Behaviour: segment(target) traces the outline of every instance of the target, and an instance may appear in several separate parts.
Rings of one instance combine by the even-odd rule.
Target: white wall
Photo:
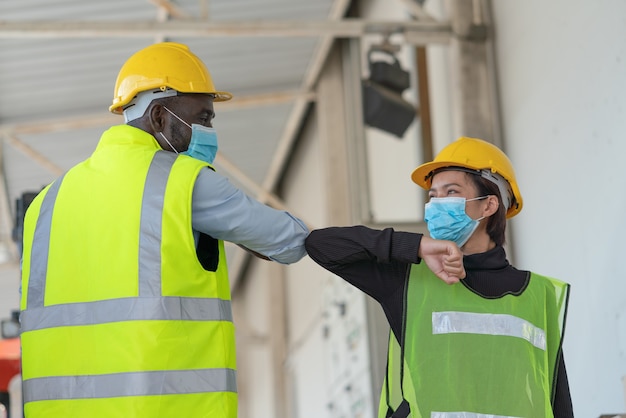
[[[590,2],[558,0],[548,1],[529,0],[516,2],[493,1],[496,30],[496,56],[499,73],[505,147],[515,166],[524,201],[524,209],[512,222],[515,259],[517,266],[568,281],[572,284],[571,299],[564,349],[575,413],[580,417],[597,417],[601,414],[626,411],[621,379],[626,373],[626,276],[621,263],[625,248],[626,222],[623,211],[626,204],[626,140],[626,3],[622,0],[602,0]]]

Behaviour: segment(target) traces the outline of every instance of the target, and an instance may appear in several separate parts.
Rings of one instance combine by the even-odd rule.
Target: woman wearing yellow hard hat
[[[570,285],[563,282],[513,267],[507,260],[504,247],[506,220],[520,212],[523,203],[511,161],[499,148],[481,139],[462,137],[445,147],[433,160],[414,169],[411,179],[429,192],[429,200],[425,206],[425,219],[430,236],[391,229],[375,230],[364,226],[332,227],[312,231],[305,243],[309,256],[319,264],[370,295],[381,304],[391,327],[389,343],[387,374],[382,388],[379,418],[430,417],[573,417],[572,405],[561,347]]]

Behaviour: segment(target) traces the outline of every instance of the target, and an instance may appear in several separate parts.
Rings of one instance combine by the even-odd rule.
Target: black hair
[[[467,173],[478,192],[478,196],[495,195],[498,199],[499,205],[497,210],[488,220],[486,229],[489,236],[498,246],[503,246],[505,242],[506,220],[506,215],[507,209],[504,204],[498,186],[494,183],[484,178],[479,174]]]

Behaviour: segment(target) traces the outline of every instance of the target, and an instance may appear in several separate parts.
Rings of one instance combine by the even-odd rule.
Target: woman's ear
[[[497,196],[493,195],[488,195],[486,201],[487,201],[487,205],[485,207],[484,211],[483,216],[486,217],[490,216],[496,213],[498,209],[500,204],[498,199]]]

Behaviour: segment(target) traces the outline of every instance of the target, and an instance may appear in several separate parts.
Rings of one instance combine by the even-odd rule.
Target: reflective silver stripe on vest
[[[491,335],[506,336],[521,338],[529,342],[536,347],[542,350],[546,351],[546,338],[545,331],[535,326],[529,322],[521,318],[505,314],[472,313],[464,312],[448,311],[450,312],[432,312],[432,320],[433,334],[440,334],[461,333]]]
[[[139,296],[161,296],[161,239],[163,208],[163,202],[168,178],[177,155],[170,152],[157,152],[151,162],[145,184],[141,211],[139,253]]]
[[[21,318],[23,332],[55,327],[104,324],[114,322],[148,320],[180,320],[203,321],[232,321],[232,313],[229,301],[218,299],[179,297],[139,297],[96,301],[92,302],[64,304],[56,305],[40,308],[33,308],[23,311]]]
[[[51,184],[42,202],[37,223],[35,227],[33,242],[31,250],[31,254],[27,303],[27,308],[36,307],[44,306],[45,281],[47,270],[48,259],[50,240],[50,233],[52,218],[52,214],[60,186],[64,178],[64,175]]]
[[[431,412],[431,418],[518,418],[520,417],[506,416],[496,415],[475,413],[469,412]]]
[[[236,392],[236,371],[231,369],[198,369],[194,370],[164,371],[153,371],[81,376],[66,376],[35,378],[24,380],[23,384],[24,402],[30,402],[48,400],[57,400],[103,398],[200,393],[215,392]]]

